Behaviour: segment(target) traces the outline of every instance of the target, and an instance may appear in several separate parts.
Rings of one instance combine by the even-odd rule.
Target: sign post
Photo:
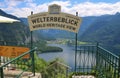
[[[30,56],[32,60],[32,68],[33,76],[35,76],[35,61],[34,56],[34,52],[30,53],[31,55]],[[31,33],[31,49],[33,49],[33,31],[29,32]],[[33,11],[31,11],[31,15],[33,15]]]
[[[76,32],[75,35],[75,69],[74,67],[75,71],[76,74],[77,70],[76,72],[77,63],[77,40],[78,36]],[[76,16],[78,16],[78,12],[76,12]]]

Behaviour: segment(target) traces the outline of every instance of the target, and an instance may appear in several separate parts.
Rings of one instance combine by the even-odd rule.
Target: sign
[[[77,33],[79,29],[81,21],[80,17],[75,16],[70,14],[60,12],[61,9],[60,6],[58,6],[54,4],[55,5],[50,6],[49,8],[49,12],[46,12],[35,14],[28,16],[28,19],[30,30],[31,31],[42,29],[58,29],[65,30]]]
[[[59,14],[61,11],[61,6],[54,4],[52,5],[50,5],[48,11],[50,14]]]
[[[25,52],[29,51],[29,48],[24,47],[20,47],[8,46],[0,46],[0,56],[8,57],[12,57],[13,58],[18,56]],[[22,58],[29,58],[29,55],[26,55]]]

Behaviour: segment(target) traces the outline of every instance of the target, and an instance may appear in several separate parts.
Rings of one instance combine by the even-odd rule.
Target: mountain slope
[[[94,42],[96,41],[101,43],[105,45],[105,46],[112,47],[111,50],[116,51],[118,51],[118,48],[120,51],[120,38],[119,36],[120,32],[119,28],[120,30],[120,13],[115,14],[117,15],[106,15],[98,17],[96,21],[93,23],[91,25],[82,35],[80,38],[80,40],[85,41],[94,41]],[[113,50],[113,48],[115,49],[117,50]]]
[[[11,42],[23,42],[27,41],[28,37],[29,39],[30,33],[28,27],[26,26],[25,25],[23,22],[16,22],[14,23],[0,23],[0,41]],[[1,10],[0,11],[0,15],[3,16],[15,19],[20,20],[20,19],[15,16],[8,14]]]
[[[0,9],[0,15],[3,16],[15,19],[20,20],[20,19],[13,15],[8,14],[3,11]]]
[[[88,27],[89,29],[89,26],[98,18],[94,16],[89,16],[87,17],[82,17],[82,21],[80,26],[79,33],[78,32],[79,36],[83,34]]]

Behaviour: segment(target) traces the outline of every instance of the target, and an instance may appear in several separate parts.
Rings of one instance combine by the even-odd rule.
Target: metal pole
[[[98,67],[99,69],[98,63],[99,61],[99,57],[98,53],[99,55],[98,50],[99,43],[97,41],[96,48],[96,67],[95,71],[98,72]]]
[[[75,75],[77,71],[76,72],[77,62],[77,33],[75,33]],[[78,12],[76,12],[76,16],[78,16]]]
[[[33,76],[35,76],[35,65],[34,56],[34,52],[29,53],[31,54],[32,62],[32,68]],[[33,47],[33,32],[31,30],[31,50]],[[33,11],[31,11],[31,15],[33,15]]]
[[[32,34],[33,32],[31,30],[30,34],[31,32],[31,50],[33,47],[33,38]]]
[[[66,68],[66,78],[68,78],[68,68]]]
[[[1,67],[0,70],[0,74],[1,76],[0,77],[3,78],[4,78],[3,67]]]
[[[120,54],[119,56],[119,60],[118,71],[118,77],[116,78],[119,78],[120,76]]]
[[[33,47],[33,41],[32,30],[31,33],[31,50]],[[33,11],[31,11],[31,15],[33,15]]]

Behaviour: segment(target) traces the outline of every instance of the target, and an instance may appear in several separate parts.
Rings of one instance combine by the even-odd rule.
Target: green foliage
[[[45,70],[42,71],[41,74],[42,72],[42,77],[45,78],[66,78],[66,67],[63,66],[58,63],[58,62],[62,63],[64,61],[58,58],[57,58],[55,59],[50,62],[49,63]]]
[[[44,49],[47,43],[45,40],[39,40],[35,42],[34,43],[35,48],[37,46],[40,51],[43,47]]]
[[[40,72],[44,70],[45,70],[45,69],[48,64],[46,61],[38,57],[36,53],[35,54],[34,58],[35,56],[35,70],[36,72]]]
[[[29,35],[30,37],[30,33],[27,26],[26,26],[22,23],[9,23],[11,24],[4,23],[0,23],[0,35],[1,39],[0,40],[6,41],[9,42],[16,42],[20,41],[18,42],[23,41],[24,42]]]
[[[33,45],[38,47],[38,51],[43,52],[41,53],[46,52],[59,52],[63,51],[63,49],[59,47],[53,46],[49,46],[45,45],[47,44],[45,40],[40,40],[34,43],[36,45]]]
[[[59,52],[63,51],[62,48],[57,47],[53,46],[55,47],[51,46],[47,46],[43,49],[40,50],[43,52]]]

